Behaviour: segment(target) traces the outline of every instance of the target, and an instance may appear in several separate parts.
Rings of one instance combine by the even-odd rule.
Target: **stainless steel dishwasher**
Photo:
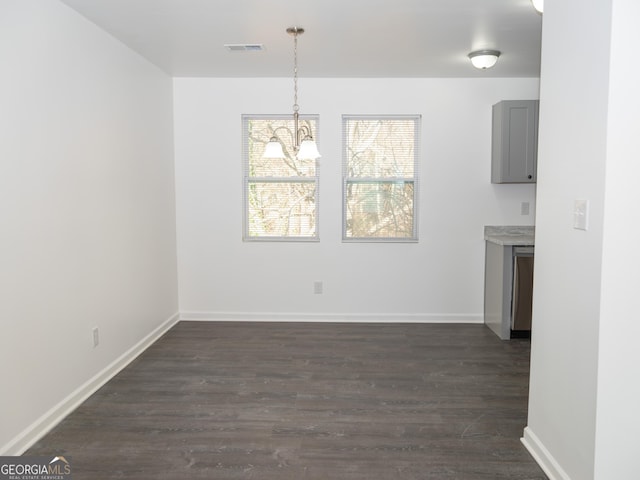
[[[531,331],[532,309],[533,280],[534,268],[534,246],[513,246],[513,283],[511,313],[511,337],[529,336]]]

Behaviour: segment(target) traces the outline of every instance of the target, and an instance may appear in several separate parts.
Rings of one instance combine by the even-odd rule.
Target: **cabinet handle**
[[[528,179],[532,179],[532,175],[528,175]]]

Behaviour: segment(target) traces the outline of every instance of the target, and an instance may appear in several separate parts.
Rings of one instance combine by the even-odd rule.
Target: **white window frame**
[[[252,120],[290,120],[293,126],[293,118],[292,114],[284,115],[266,115],[242,114],[242,153],[243,175],[243,241],[248,242],[320,242],[320,194],[320,178],[319,161],[315,161],[315,176],[262,177],[249,177],[249,136],[248,123]],[[314,201],[315,205],[315,236],[257,236],[249,234],[249,186],[251,182],[270,183],[313,183],[315,187]],[[299,115],[300,122],[309,121],[315,123],[314,139],[318,142],[319,132],[319,115]]]
[[[405,115],[342,115],[342,173],[343,177],[342,188],[342,241],[348,243],[352,242],[395,243],[414,243],[419,241],[418,229],[419,209],[419,176],[421,133],[421,114],[409,114]],[[348,177],[350,158],[348,140],[347,123],[353,120],[411,120],[415,123],[413,157],[413,177]],[[412,199],[413,205],[412,232],[410,237],[359,237],[347,236],[347,205],[348,185],[354,183],[405,183],[408,182],[413,183],[413,194]]]

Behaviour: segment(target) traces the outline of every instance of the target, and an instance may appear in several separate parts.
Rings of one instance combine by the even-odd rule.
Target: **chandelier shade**
[[[271,137],[265,148],[263,155],[264,158],[273,158],[284,159],[285,156],[282,145],[277,137]]]
[[[297,156],[300,159],[316,159],[322,156],[319,152],[315,141],[310,137],[308,137],[301,142]]]
[[[532,0],[533,7],[537,10],[536,11],[542,14],[543,12],[543,1],[545,0]]]

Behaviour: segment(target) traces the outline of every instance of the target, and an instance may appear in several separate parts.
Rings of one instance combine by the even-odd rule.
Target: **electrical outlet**
[[[314,294],[322,294],[323,292],[323,282],[321,281],[315,281],[314,284]]]
[[[93,346],[94,348],[98,346],[99,344],[99,331],[98,327],[94,327],[92,331],[93,337]]]

